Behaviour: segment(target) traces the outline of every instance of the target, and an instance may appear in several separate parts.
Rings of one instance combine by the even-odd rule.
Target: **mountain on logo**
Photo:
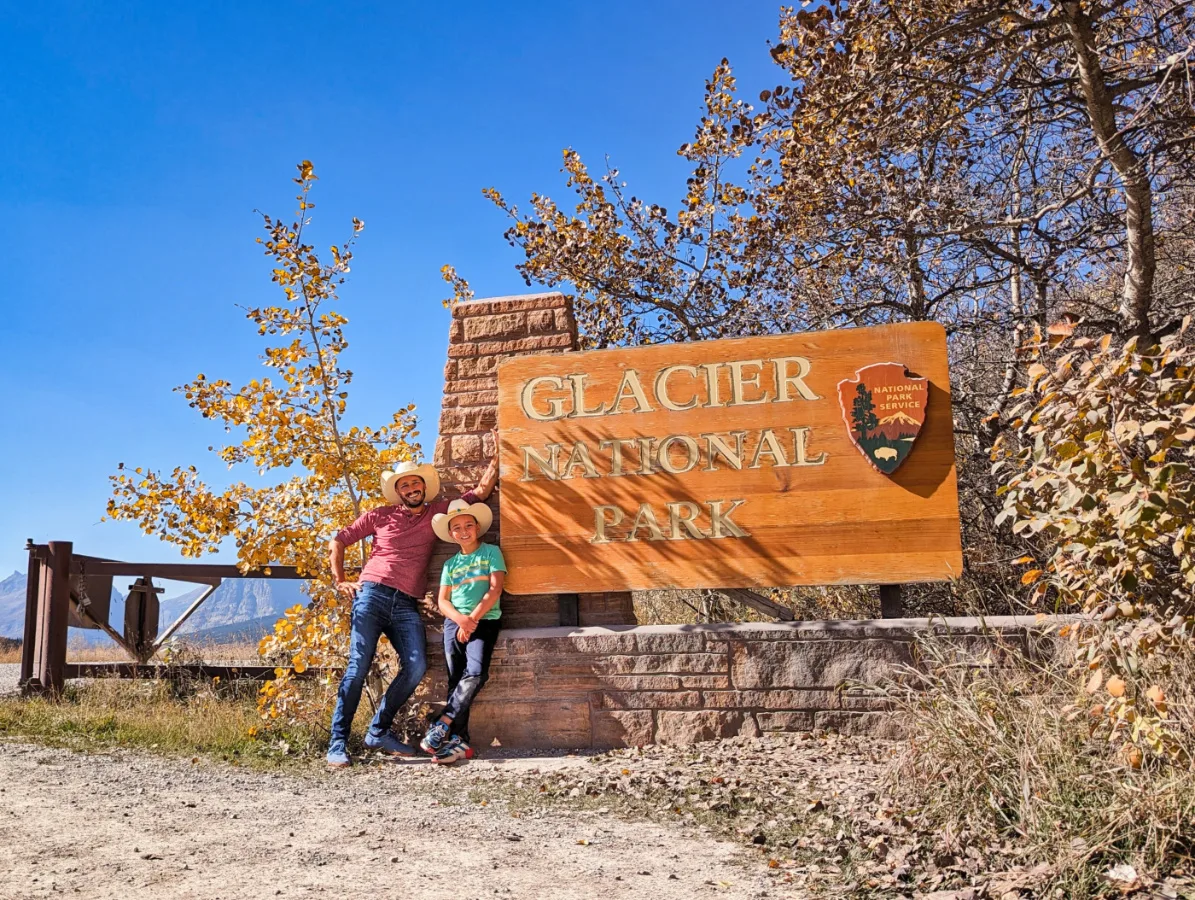
[[[928,402],[928,379],[915,374],[901,363],[876,363],[857,370],[853,379],[844,379],[838,383],[839,402],[850,438],[865,459],[881,473],[891,475],[909,455],[915,441],[923,426]]]
[[[899,411],[891,415],[879,419],[879,425],[904,424],[915,426],[919,426],[921,422],[901,411]]]

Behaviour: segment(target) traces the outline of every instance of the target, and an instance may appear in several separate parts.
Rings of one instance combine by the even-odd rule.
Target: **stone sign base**
[[[751,624],[507,629],[498,640],[488,680],[474,704],[471,723],[472,741],[482,751],[496,738],[507,748],[601,749],[657,743],[685,744],[736,735],[821,729],[847,733],[894,737],[898,730],[882,700],[849,696],[837,689],[846,681],[872,683],[894,674],[899,665],[914,662],[916,636],[930,629],[956,637],[979,651],[1000,640],[1021,643],[1042,625],[1033,617],[995,617],[984,620],[970,618],[902,619]],[[432,659],[433,698],[443,700],[443,659]]]
[[[489,430],[497,425],[497,367],[500,360],[511,357],[575,351],[578,345],[577,328],[568,298],[556,292],[474,300],[453,305],[444,388],[434,463],[441,477],[444,498],[456,498],[475,484],[496,449]],[[502,596],[503,621],[511,628],[565,625],[632,625],[636,622],[631,595],[628,591],[567,594],[546,593]],[[443,564],[459,548],[440,542],[429,564],[429,582],[434,596]],[[494,524],[485,541],[501,543],[501,482],[488,502],[495,513]]]

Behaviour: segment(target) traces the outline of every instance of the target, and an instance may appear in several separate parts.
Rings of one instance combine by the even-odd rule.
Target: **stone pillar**
[[[476,483],[495,450],[489,430],[497,425],[497,367],[500,360],[509,356],[576,351],[577,329],[569,300],[556,292],[474,300],[453,306],[438,437],[433,462],[442,478],[442,495],[454,499]],[[560,623],[558,595],[503,596],[503,624],[508,627],[556,626]],[[578,595],[578,625],[636,624],[630,596],[626,591]],[[431,562],[429,585],[435,590],[443,562],[456,550],[441,543]],[[485,540],[500,543],[500,485],[488,502],[495,513],[494,526]]]

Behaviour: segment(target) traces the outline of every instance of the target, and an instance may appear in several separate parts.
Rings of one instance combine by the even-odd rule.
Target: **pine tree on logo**
[[[859,437],[860,442],[866,440],[869,431],[878,427],[878,420],[875,414],[871,393],[864,384],[860,383],[856,390],[857,395],[852,405],[852,420]]]

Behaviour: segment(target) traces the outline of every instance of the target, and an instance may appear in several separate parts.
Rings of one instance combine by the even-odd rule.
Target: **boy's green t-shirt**
[[[508,571],[502,553],[496,545],[483,543],[471,554],[457,553],[446,562],[442,570],[440,585],[452,587],[450,598],[453,607],[463,614],[469,615],[479,604],[490,586],[490,573],[494,571]],[[497,619],[501,617],[500,600],[482,617],[486,620]]]

